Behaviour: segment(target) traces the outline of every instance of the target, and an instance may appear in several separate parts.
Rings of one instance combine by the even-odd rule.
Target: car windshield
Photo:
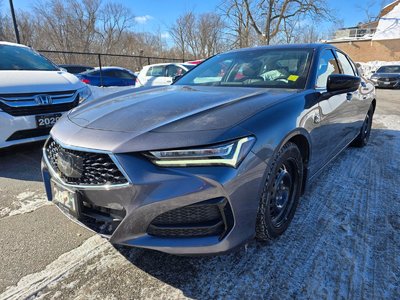
[[[189,70],[190,70],[196,66],[197,65],[191,64],[185,64],[182,66],[184,66]]]
[[[377,73],[400,73],[400,66],[384,66],[380,67],[377,71]]]
[[[7,45],[0,45],[0,58],[1,56],[0,65],[0,70],[32,70],[55,71],[59,69],[55,65],[45,58],[38,53],[26,47],[15,46]]]
[[[270,49],[261,48],[257,49],[233,52],[217,55],[211,58],[199,65],[176,82],[176,85],[230,86],[243,87],[291,88],[296,89],[304,89],[310,64],[312,53],[312,49],[280,49],[276,48]]]

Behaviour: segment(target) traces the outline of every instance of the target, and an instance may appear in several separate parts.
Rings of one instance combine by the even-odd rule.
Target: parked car
[[[112,243],[148,248],[175,254],[200,254],[221,253],[232,249],[254,237],[263,241],[275,238],[283,234],[290,224],[301,196],[310,181],[319,176],[326,165],[350,144],[361,147],[368,143],[376,101],[374,86],[360,78],[352,60],[340,50],[328,44],[305,44],[261,47],[237,50],[214,56],[186,74],[170,86],[125,93],[85,104],[73,110],[56,124],[45,146],[42,170],[48,199],[55,202],[65,213],[75,218],[82,224],[109,238]],[[239,72],[244,76],[237,78]]]
[[[92,70],[78,74],[77,77],[83,82],[90,85],[99,86],[106,86],[104,87],[113,86],[134,86],[136,82],[136,75],[131,71],[127,69],[119,67],[102,67],[101,72],[99,67]]]
[[[144,66],[140,72],[137,78],[136,86],[155,86],[170,85],[173,81],[176,76],[180,76],[184,74],[188,71],[196,66],[195,64],[183,63],[184,64],[174,63],[163,63],[159,64],[156,64]]]
[[[376,87],[393,88],[400,88],[400,65],[387,65],[385,66],[381,66],[370,78]]]
[[[68,72],[72,74],[77,74],[92,70],[95,68],[93,67],[83,65],[69,64],[62,64],[58,66],[62,68],[63,68]]]
[[[33,141],[46,140],[51,128],[63,113],[75,107],[81,102],[91,97],[90,89],[71,74],[60,70],[55,64],[27,46],[0,41],[0,148]]]

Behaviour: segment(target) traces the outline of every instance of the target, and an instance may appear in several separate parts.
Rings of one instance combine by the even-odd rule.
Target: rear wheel
[[[272,160],[272,163],[267,176],[262,195],[261,196],[257,218],[256,233],[256,238],[263,241],[269,240],[277,237],[282,234],[288,227],[294,215],[301,193],[301,187],[303,176],[303,163],[300,151],[294,143],[289,142],[282,147]]]
[[[358,135],[353,142],[352,145],[356,147],[364,147],[368,142],[370,135],[372,125],[374,110],[373,106],[371,105],[365,119]]]

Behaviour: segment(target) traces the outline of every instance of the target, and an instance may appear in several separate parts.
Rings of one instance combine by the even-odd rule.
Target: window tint
[[[127,72],[122,70],[114,70],[114,77],[120,78],[123,79],[133,79],[133,76]]]
[[[52,71],[59,70],[51,62],[36,52],[31,50],[30,48],[16,46],[4,45],[0,45],[0,70],[35,70]]]
[[[328,76],[332,74],[339,74],[339,68],[336,60],[331,50],[324,50],[321,56],[319,61],[317,75],[316,88],[326,88]]]
[[[336,54],[337,52],[338,59],[341,65],[343,73],[347,75],[351,75],[354,76],[355,74],[353,68],[350,63],[346,56],[342,53],[337,51]]]
[[[173,77],[177,76],[182,75],[187,72],[184,69],[175,65],[168,65],[166,69],[166,73],[168,77]]]
[[[150,67],[146,75],[147,76],[154,76],[156,77],[165,76],[165,67],[163,66],[152,66],[154,67]]]

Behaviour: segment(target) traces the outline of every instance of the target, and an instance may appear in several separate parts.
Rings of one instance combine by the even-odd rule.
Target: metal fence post
[[[102,67],[101,58],[101,54],[98,54],[98,59],[100,71],[100,86],[103,86],[103,76]]]

